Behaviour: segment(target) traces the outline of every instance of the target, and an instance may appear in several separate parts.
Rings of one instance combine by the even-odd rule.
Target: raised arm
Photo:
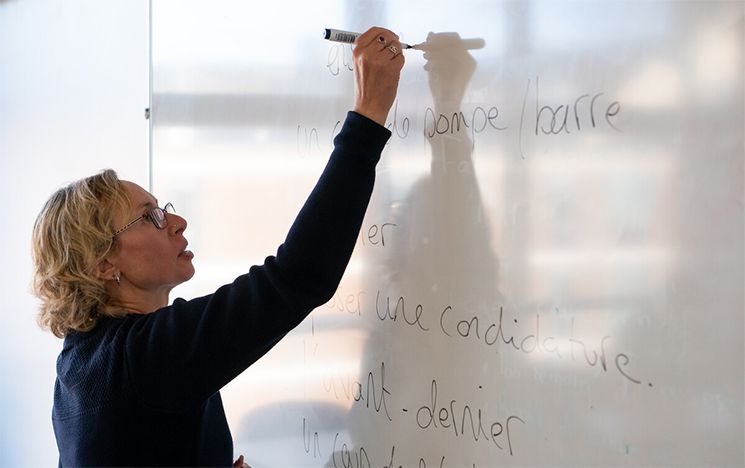
[[[348,114],[341,131],[334,141],[334,149],[326,167],[275,256],[268,256],[263,265],[252,267],[249,272],[210,295],[189,301],[176,300],[172,306],[132,319],[126,334],[127,365],[138,397],[158,407],[178,409],[202,401],[221,388],[263,355],[315,308],[328,300],[335,291],[351,256],[372,191],[375,178],[375,166],[391,133],[382,126],[394,99],[403,59],[386,47],[398,43],[397,37],[387,30],[375,28],[359,37],[355,52],[355,111]]]

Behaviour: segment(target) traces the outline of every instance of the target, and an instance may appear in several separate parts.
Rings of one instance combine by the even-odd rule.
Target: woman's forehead
[[[122,182],[126,190],[132,204],[133,208],[138,209],[147,206],[157,206],[157,199],[151,194],[139,185],[129,181],[123,180]]]

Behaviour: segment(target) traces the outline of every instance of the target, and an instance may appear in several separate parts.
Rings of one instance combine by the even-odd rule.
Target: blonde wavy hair
[[[130,210],[131,204],[124,185],[114,170],[108,169],[98,174],[72,183],[54,193],[46,203],[35,221],[32,238],[34,270],[33,291],[42,301],[38,318],[39,325],[61,339],[71,331],[86,332],[94,328],[100,316],[119,316],[124,314],[121,304],[117,304],[106,291],[104,280],[97,277],[97,266],[115,247],[114,229],[115,213],[125,213]]]

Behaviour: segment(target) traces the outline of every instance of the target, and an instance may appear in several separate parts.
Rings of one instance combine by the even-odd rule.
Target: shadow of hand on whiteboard
[[[452,107],[453,111],[459,111],[465,92],[476,68],[477,63],[468,50],[482,48],[485,44],[482,39],[461,39],[458,33],[429,33],[426,42],[418,45],[417,49],[423,51],[426,62],[424,69],[427,73],[430,91],[436,108]]]
[[[420,49],[424,51],[426,75],[433,102],[424,132],[431,151],[430,172],[415,181],[403,195],[394,194],[390,200],[397,236],[381,267],[385,284],[377,294],[375,310],[382,323],[369,333],[358,382],[370,382],[370,375],[385,383],[377,388],[389,392],[387,413],[359,415],[369,421],[352,430],[356,447],[368,446],[373,438],[391,453],[395,446],[395,455],[382,461],[395,465],[416,465],[423,457],[427,466],[439,466],[445,456],[444,466],[472,466],[474,453],[488,451],[490,444],[479,431],[478,413],[493,415],[496,400],[488,397],[499,390],[499,365],[497,356],[476,343],[478,334],[483,338],[487,324],[496,321],[502,297],[498,289],[498,258],[492,247],[489,218],[485,213],[473,158],[474,144],[471,138],[471,122],[464,121],[462,105],[477,63],[468,50],[484,46],[481,39],[461,39],[457,33],[430,33]],[[480,327],[473,319],[476,315],[483,321]],[[382,176],[403,177],[391,172]],[[448,422],[439,420],[448,413]],[[361,395],[373,399],[374,393]]]

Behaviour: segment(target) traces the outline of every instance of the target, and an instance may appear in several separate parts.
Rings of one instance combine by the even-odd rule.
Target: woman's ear
[[[106,280],[113,280],[120,275],[118,269],[107,259],[103,259],[98,265],[96,272],[99,279]]]

